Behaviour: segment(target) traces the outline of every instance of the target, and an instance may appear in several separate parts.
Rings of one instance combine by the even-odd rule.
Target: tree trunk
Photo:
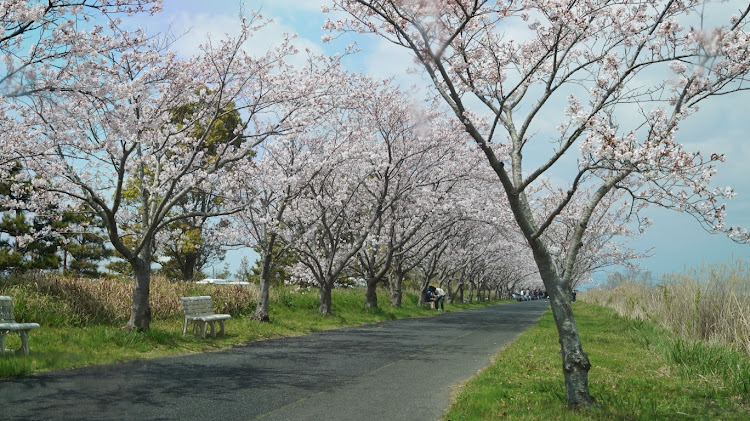
[[[591,365],[587,356],[583,351],[572,309],[571,300],[571,291],[565,287],[564,281],[555,273],[552,262],[548,255],[532,247],[540,273],[550,299],[550,303],[557,329],[561,348],[561,355],[566,391],[566,401],[568,406],[572,408],[591,408],[595,403],[594,398],[589,394],[588,375]]]
[[[145,331],[150,329],[151,311],[149,302],[150,290],[150,277],[151,273],[150,266],[150,260],[145,261],[139,257],[130,262],[134,273],[134,281],[133,298],[130,318],[126,326],[127,330]]]
[[[428,284],[429,281],[423,281],[420,286],[419,293],[419,298],[418,305],[420,306],[424,306],[427,304],[426,301],[426,292],[429,285]]]
[[[376,279],[368,279],[366,282],[366,292],[364,308],[378,308],[377,288],[377,283],[378,283]]]
[[[187,253],[184,260],[182,268],[183,276],[184,281],[190,281],[194,279],[195,275],[195,269],[198,255],[194,253]]]
[[[332,315],[332,281],[330,284],[327,279],[320,282],[319,291],[319,314]]]
[[[445,304],[452,304],[455,300],[455,293],[452,289],[451,281],[449,280],[443,284],[438,284],[444,289],[445,293],[446,291]]]
[[[389,287],[390,291],[390,302],[391,306],[396,308],[400,308],[402,304],[402,288],[404,273],[400,271],[394,271],[391,278]]]
[[[562,361],[566,387],[566,400],[569,406],[576,408],[590,407],[593,403],[593,398],[589,395],[588,380],[588,372],[591,367],[588,357],[583,351],[572,311],[569,293],[564,294],[560,291],[555,293],[551,304],[558,331],[562,354]]]
[[[259,284],[259,294],[253,319],[262,322],[270,322],[269,311],[269,299],[270,283],[272,254],[274,240],[273,238],[269,240],[270,247],[264,252],[262,252],[261,261],[261,270]]]

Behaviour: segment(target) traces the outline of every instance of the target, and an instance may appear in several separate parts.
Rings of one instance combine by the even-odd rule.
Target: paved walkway
[[[438,420],[449,405],[453,388],[489,364],[491,357],[537,321],[549,305],[546,301],[516,303],[444,314],[432,318],[396,320],[365,326],[339,329],[297,337],[254,342],[225,351],[85,368],[45,374],[18,380],[0,380],[0,418],[4,420],[57,420],[80,419],[113,420],[353,420]]]

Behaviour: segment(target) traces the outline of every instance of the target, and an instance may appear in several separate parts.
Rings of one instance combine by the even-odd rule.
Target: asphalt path
[[[441,314],[432,318],[398,320],[350,328],[343,328],[296,337],[253,342],[224,351],[99,366],[43,374],[21,379],[0,380],[0,420],[265,420],[438,420],[451,403],[452,392],[461,383],[489,364],[492,357],[535,323],[548,307],[547,301],[531,301]]]

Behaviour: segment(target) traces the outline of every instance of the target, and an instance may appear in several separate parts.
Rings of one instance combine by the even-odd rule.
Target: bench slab
[[[41,326],[36,323],[18,323],[12,322],[14,323],[0,323],[0,330],[14,331],[23,330],[28,330],[38,328]]]

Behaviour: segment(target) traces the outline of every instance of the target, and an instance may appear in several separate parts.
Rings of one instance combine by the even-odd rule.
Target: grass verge
[[[20,295],[27,307],[15,313],[32,314],[22,320],[41,323],[42,327],[31,332],[29,339],[31,351],[28,357],[21,355],[7,355],[0,357],[0,378],[30,375],[36,373],[91,365],[160,357],[169,355],[220,350],[251,341],[278,337],[299,335],[317,331],[407,317],[425,317],[436,314],[434,310],[417,306],[417,293],[404,293],[402,308],[390,308],[386,292],[379,293],[380,309],[363,309],[364,291],[354,290],[335,290],[333,294],[333,316],[318,315],[318,290],[301,293],[285,289],[273,291],[271,303],[271,323],[262,323],[251,320],[247,310],[240,314],[234,313],[232,319],[226,321],[226,336],[203,339],[190,335],[182,336],[182,313],[154,319],[148,332],[140,333],[123,331],[123,320],[94,323],[78,322],[77,311],[68,311],[66,306],[56,305],[58,298],[43,297],[26,289]],[[476,302],[446,306],[446,312],[498,303]],[[11,333],[6,336],[6,349],[20,348],[20,341],[17,334]],[[53,313],[56,308],[59,313],[52,323],[46,323],[46,318],[37,319],[32,316]],[[45,303],[45,313],[35,306],[35,302]],[[215,305],[218,313],[223,309],[220,298]],[[201,291],[202,294],[219,295],[219,291]],[[77,322],[69,323],[74,317]]]
[[[589,379],[591,392],[603,408],[589,411],[572,411],[565,407],[564,386],[555,325],[550,311],[542,317],[538,325],[521,335],[519,339],[498,354],[493,364],[467,383],[460,391],[444,420],[456,421],[461,420],[517,419],[530,420],[645,420],[690,419],[746,420],[750,409],[750,360],[741,353],[700,343],[690,343],[650,323],[622,318],[611,309],[583,302],[575,302],[574,309],[583,345],[592,363]]]

